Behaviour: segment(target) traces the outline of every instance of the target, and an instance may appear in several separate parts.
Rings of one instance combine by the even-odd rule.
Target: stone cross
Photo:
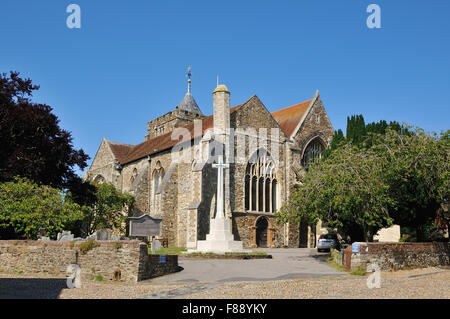
[[[217,203],[217,209],[216,218],[221,219],[225,218],[224,217],[224,191],[223,187],[224,181],[224,169],[229,168],[229,164],[224,164],[223,161],[223,156],[219,154],[218,159],[218,163],[212,165],[213,167],[218,169],[217,191],[216,201]]]

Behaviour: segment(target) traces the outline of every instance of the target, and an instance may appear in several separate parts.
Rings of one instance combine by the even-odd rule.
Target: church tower
[[[191,78],[192,74],[189,67],[187,72],[188,80],[188,89],[186,94],[180,102],[173,111],[166,113],[166,114],[148,122],[147,129],[148,132],[145,138],[147,140],[172,131],[176,128],[184,125],[195,120],[196,119],[200,119],[204,117],[193,96],[191,92]]]

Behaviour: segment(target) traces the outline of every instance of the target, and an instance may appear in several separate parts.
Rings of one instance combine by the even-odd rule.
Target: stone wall
[[[84,241],[70,242],[44,241],[34,241],[28,240],[24,241],[13,240],[9,241],[0,241],[0,272],[22,272],[26,274],[46,274],[60,277],[67,276],[66,270],[69,265],[77,263],[81,269],[82,280],[91,280],[100,275],[106,280],[113,280],[115,271],[120,268],[121,281],[138,281],[173,272],[178,270],[178,259],[167,255],[167,262],[163,265],[157,263],[155,258],[148,254],[147,245],[138,241],[97,241],[99,246],[91,249],[84,254],[80,251],[80,245]]]
[[[96,181],[100,176],[104,178],[106,182],[113,183],[116,187],[120,188],[120,184],[117,171],[114,168],[115,159],[106,139],[103,139],[95,157],[90,168],[88,172],[89,179],[92,181]]]
[[[159,255],[155,255],[141,254],[141,264],[145,265],[140,269],[138,277],[138,281],[145,280],[152,278],[179,271],[181,269],[178,265],[178,255],[167,255],[163,256]]]
[[[448,266],[450,253],[449,247],[449,243],[437,243],[359,243],[359,253],[346,254],[345,258],[351,257],[351,263],[343,262],[350,265],[351,270],[361,269],[365,270],[369,264],[376,263],[382,271],[421,268],[440,266]],[[351,250],[351,245],[347,249]]]
[[[284,243],[283,234],[284,236],[283,225],[277,224],[275,216],[269,214],[237,213],[233,213],[232,224],[234,239],[238,241],[242,241],[244,248],[257,248],[256,237],[256,223],[259,218],[266,218],[268,222],[267,245],[271,248],[279,247],[283,247]]]
[[[167,113],[159,117],[148,122],[147,127],[148,134],[144,137],[146,141],[150,139],[169,132],[174,130],[174,128],[182,126],[196,119],[201,119],[203,116],[197,113],[187,112],[189,111],[174,109],[176,110]]]

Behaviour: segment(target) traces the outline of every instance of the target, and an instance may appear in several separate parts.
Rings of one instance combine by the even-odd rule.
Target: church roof
[[[155,153],[169,149],[181,141],[182,136],[177,140],[172,140],[172,132],[168,132],[134,146],[130,145],[111,142],[110,143],[111,148],[118,161],[122,164],[129,163]],[[311,99],[304,102],[281,109],[272,113],[271,114],[288,138],[292,135],[304,117],[314,99]],[[201,137],[205,134],[207,130],[213,128],[213,115],[201,118],[202,124],[202,132],[200,133],[194,131],[194,122],[191,122],[181,127],[188,129],[191,137],[196,138]],[[240,104],[230,109],[231,114],[244,104]],[[186,96],[190,95],[189,91]],[[197,106],[198,111],[200,111]]]
[[[287,137],[291,137],[292,133],[293,133],[307,111],[313,99],[311,99],[304,102],[291,106],[282,109],[271,113],[272,117],[277,121],[281,128],[285,133]]]
[[[178,103],[177,109],[191,112],[192,113],[197,113],[202,115],[202,113],[197,104],[194,98],[190,92],[188,91],[184,98],[183,98],[179,104]]]
[[[126,158],[128,153],[136,146],[133,145],[125,144],[114,142],[107,140],[109,141],[107,141],[109,145],[111,150],[116,158],[120,163],[124,162]]]
[[[169,132],[153,138],[135,146],[127,155],[125,159],[119,162],[122,164],[128,163],[137,160],[146,156],[152,154],[169,149],[178,143],[182,140],[182,136],[177,140],[172,140],[172,132]],[[213,128],[213,116],[212,115],[202,119],[202,131],[200,135],[194,129],[194,122],[191,122],[183,126],[182,127],[188,130],[192,138],[196,138],[201,137],[205,134],[207,130]],[[230,109],[230,113],[232,113],[242,105],[238,105]]]

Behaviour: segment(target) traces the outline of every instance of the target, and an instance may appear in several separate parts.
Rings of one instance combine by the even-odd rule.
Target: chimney
[[[225,143],[225,137],[227,130],[230,126],[230,93],[225,85],[222,84],[217,86],[213,93],[213,110],[214,128],[214,132],[217,140],[221,142],[221,143]]]

